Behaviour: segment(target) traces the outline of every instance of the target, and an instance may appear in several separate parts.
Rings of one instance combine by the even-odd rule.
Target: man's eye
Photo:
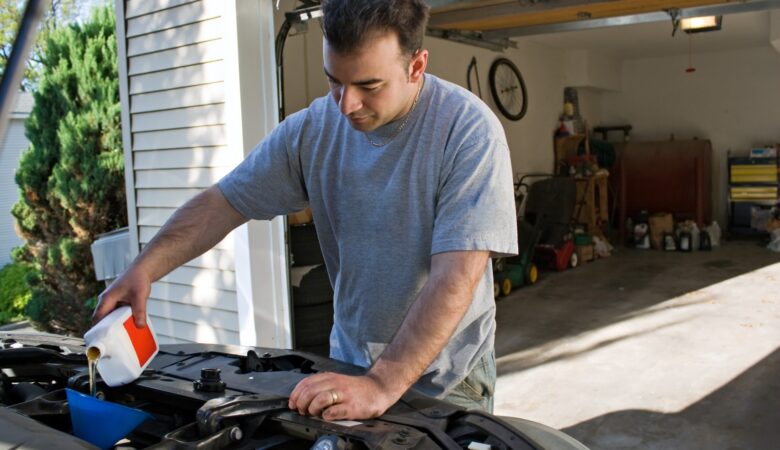
[[[378,85],[370,85],[368,86],[363,86],[363,89],[367,91],[374,91],[378,89],[379,89],[380,86]]]

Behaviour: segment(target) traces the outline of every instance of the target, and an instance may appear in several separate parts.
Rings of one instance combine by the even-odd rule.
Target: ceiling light
[[[687,33],[695,33],[720,30],[722,23],[722,16],[709,16],[686,18],[681,19],[680,24],[680,28]]]

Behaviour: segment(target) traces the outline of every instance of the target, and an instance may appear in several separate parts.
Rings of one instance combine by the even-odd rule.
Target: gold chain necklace
[[[391,135],[384,143],[378,143],[373,141],[367,132],[363,132],[366,138],[371,145],[375,147],[381,147],[385,146],[395,139],[405,127],[407,123],[411,117],[414,110],[418,101],[424,81],[421,83],[409,112],[408,112],[406,116],[400,125]]]

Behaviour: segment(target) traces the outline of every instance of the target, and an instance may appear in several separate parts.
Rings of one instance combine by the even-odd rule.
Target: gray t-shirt
[[[353,129],[330,96],[317,99],[307,108],[288,117],[264,139],[242,163],[218,183],[221,190],[232,205],[246,217],[266,220],[310,206],[334,293],[335,320],[330,339],[332,358],[367,367],[373,363],[391,340],[428,277],[432,255],[448,251],[489,250],[496,256],[517,253],[517,239],[512,170],[505,135],[498,119],[480,99],[459,86],[427,74],[419,100],[403,130],[386,145],[377,149],[363,133]],[[426,394],[441,397],[463,378],[494,344],[495,322],[492,269],[487,265],[468,311],[449,342],[414,387]],[[370,132],[371,141],[384,143],[394,135],[400,120]]]

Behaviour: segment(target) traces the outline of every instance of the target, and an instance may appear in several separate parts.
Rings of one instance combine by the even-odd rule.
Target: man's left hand
[[[299,382],[291,394],[288,405],[292,410],[296,410],[303,415],[319,416],[327,420],[360,420],[374,418],[381,415],[401,397],[386,390],[378,380],[369,375],[363,376],[350,376],[327,372],[313,375]]]

